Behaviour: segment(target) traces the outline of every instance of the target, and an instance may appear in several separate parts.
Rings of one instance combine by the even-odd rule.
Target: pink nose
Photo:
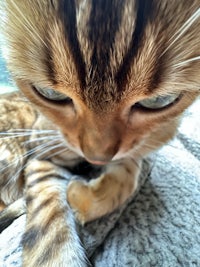
[[[86,159],[89,162],[94,163],[92,164],[104,165],[111,161],[114,156],[115,156],[119,149],[121,141],[120,136],[120,131],[114,127],[109,127],[107,130],[106,127],[101,126],[103,127],[99,129],[94,129],[93,130],[91,126],[88,131],[88,129],[84,129],[80,138],[80,147]]]
[[[108,162],[112,160],[117,151],[117,147],[110,147],[106,149],[102,147],[101,149],[96,147],[91,147],[87,146],[89,147],[84,147],[83,152],[87,161],[93,164],[100,165],[104,165],[108,163]]]

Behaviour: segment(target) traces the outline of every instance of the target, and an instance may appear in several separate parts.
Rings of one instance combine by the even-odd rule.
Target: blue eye
[[[137,103],[138,104],[143,107],[150,109],[158,109],[166,107],[174,102],[179,98],[180,94],[169,94],[171,95],[162,96],[158,96],[146,99],[143,100]]]
[[[61,101],[65,100],[72,101],[71,98],[70,98],[66,95],[55,90],[50,88],[41,88],[37,86],[34,86],[34,88],[38,93],[44,97],[49,100],[57,101]]]

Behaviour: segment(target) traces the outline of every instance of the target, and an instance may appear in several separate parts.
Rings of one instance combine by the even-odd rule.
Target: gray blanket
[[[93,267],[154,267],[200,267],[200,152],[200,130],[199,109],[200,101],[197,101],[188,111],[184,120],[175,139],[156,153],[144,161],[143,168],[140,178],[140,188],[136,193],[123,207],[107,217],[89,224],[85,228],[79,227],[80,236]],[[25,215],[19,218],[0,235],[0,267],[21,266],[21,255],[20,238],[24,228],[25,222]]]

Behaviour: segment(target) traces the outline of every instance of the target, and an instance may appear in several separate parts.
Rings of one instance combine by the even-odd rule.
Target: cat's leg
[[[137,187],[139,174],[141,163],[128,158],[118,162],[111,162],[106,168],[104,173],[99,177],[88,182],[77,180],[71,181],[68,187],[67,191],[67,195],[68,201],[70,205],[74,211],[78,220],[83,224],[86,222],[93,220],[111,212],[124,203],[133,193]]]
[[[0,233],[6,228],[17,218],[25,213],[26,213],[26,208],[25,203],[23,198],[21,198],[19,199],[7,206],[1,211],[0,212]]]
[[[44,267],[55,266],[59,267],[63,266],[76,267],[84,267],[87,265],[85,255],[83,249],[80,244],[79,238],[76,232],[74,218],[66,200],[66,188],[67,184],[66,177],[70,174],[63,169],[58,167],[47,161],[37,161],[35,160],[30,163],[26,169],[26,194],[27,216],[26,229],[22,239],[23,252],[22,259],[24,267],[33,267],[40,266]]]

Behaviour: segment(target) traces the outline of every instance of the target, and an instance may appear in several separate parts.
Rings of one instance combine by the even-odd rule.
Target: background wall
[[[15,90],[16,90],[16,89],[12,81],[6,68],[5,62],[3,58],[1,52],[0,54],[0,94],[7,92],[9,92]]]

